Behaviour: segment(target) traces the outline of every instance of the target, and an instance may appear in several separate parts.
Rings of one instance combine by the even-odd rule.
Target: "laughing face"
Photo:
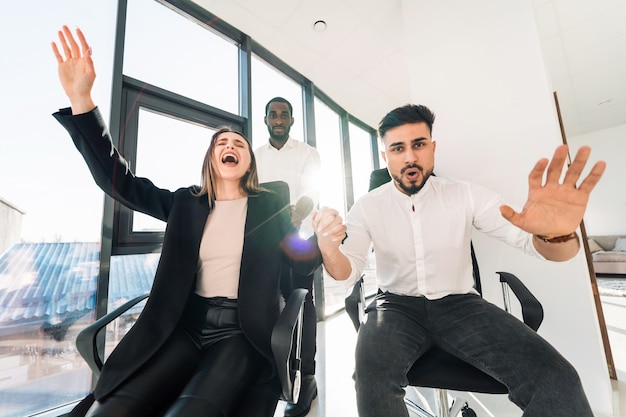
[[[251,160],[250,147],[246,139],[237,133],[233,132],[223,132],[215,138],[212,156],[212,164],[220,178],[224,180],[233,180],[240,181],[249,170],[251,165]]]
[[[434,170],[434,157],[436,142],[432,141],[430,131],[427,124],[423,122],[405,124],[389,129],[382,138],[385,146],[385,151],[381,154],[388,165],[388,169],[396,187],[402,192],[408,195],[416,194],[423,186]]]
[[[271,138],[280,143],[284,143],[288,139],[291,126],[293,125],[294,121],[287,103],[281,102],[271,102],[268,107],[267,113],[264,120]]]

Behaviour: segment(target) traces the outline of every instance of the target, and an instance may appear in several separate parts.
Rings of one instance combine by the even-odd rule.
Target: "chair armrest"
[[[497,272],[500,278],[500,282],[507,285],[513,292],[516,297],[519,301],[522,309],[523,322],[531,328],[536,331],[542,323],[544,315],[543,309],[541,303],[536,298],[516,276],[510,273],[504,272]]]
[[[299,397],[301,381],[301,347],[303,306],[308,289],[297,288],[290,293],[285,306],[280,315],[273,329],[271,337],[271,345],[275,360],[282,390],[282,399],[290,403],[297,403]]]
[[[355,283],[349,295],[345,299],[345,309],[357,332],[363,320],[365,307],[364,282],[364,278],[362,275]]]
[[[77,335],[76,342],[77,349],[82,357],[87,363],[96,377],[99,376],[103,363],[101,359],[102,356],[98,351],[96,340],[97,335],[104,327],[123,314],[135,305],[148,297],[148,294],[144,294],[128,301],[119,307],[105,315],[86,327]]]

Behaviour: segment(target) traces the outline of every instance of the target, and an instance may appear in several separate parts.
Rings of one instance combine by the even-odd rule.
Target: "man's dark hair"
[[[422,105],[417,105],[407,104],[391,111],[383,117],[379,124],[378,129],[379,138],[382,138],[389,129],[400,126],[405,124],[425,122],[427,125],[431,134],[432,134],[432,128],[435,118],[435,116],[430,109]]]
[[[274,102],[280,102],[285,103],[288,105],[289,111],[291,116],[293,116],[293,109],[291,104],[289,101],[282,97],[275,97],[268,101],[268,102],[265,107],[265,115],[267,115],[269,108],[270,104]]]

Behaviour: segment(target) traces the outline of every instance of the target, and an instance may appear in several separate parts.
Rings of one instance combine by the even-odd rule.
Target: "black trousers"
[[[276,379],[263,384],[257,384],[258,377],[266,360],[254,349],[240,329],[237,316],[236,301],[224,299],[208,299],[193,295],[180,325],[163,346],[146,364],[110,396],[93,404],[86,417],[141,417],[145,416],[186,417],[252,417],[273,417],[281,388]]]
[[[317,318],[316,311],[313,299],[313,274],[309,275],[304,275],[300,274],[288,267],[282,267],[281,290],[283,297],[287,300],[293,289],[300,288],[308,289],[308,293],[305,298],[303,313],[301,352],[302,376],[314,375],[316,367],[315,359],[316,351],[316,340]]]

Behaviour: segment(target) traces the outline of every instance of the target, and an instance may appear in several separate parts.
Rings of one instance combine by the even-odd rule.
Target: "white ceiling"
[[[402,28],[402,0],[193,0],[201,6],[247,34],[316,84],[323,91],[349,112],[374,127],[385,113],[394,107],[410,102],[408,70]],[[626,124],[626,0],[532,0],[548,75],[553,88],[557,93],[567,136],[571,137],[606,128]],[[325,32],[316,32],[312,26],[316,20],[324,20],[327,25]]]
[[[554,89],[557,93],[567,136],[574,136],[620,125],[626,124],[626,0],[533,0],[538,30],[548,75]]]

